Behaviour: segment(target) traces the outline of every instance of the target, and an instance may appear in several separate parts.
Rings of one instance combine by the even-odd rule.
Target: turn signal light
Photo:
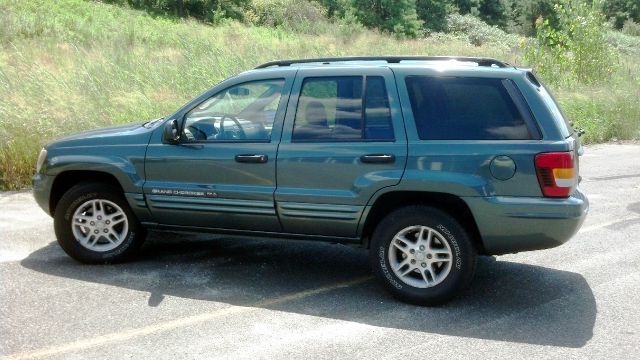
[[[577,175],[575,169],[573,152],[551,152],[537,154],[535,158],[535,165],[537,175],[542,192],[545,197],[569,197],[577,185]]]

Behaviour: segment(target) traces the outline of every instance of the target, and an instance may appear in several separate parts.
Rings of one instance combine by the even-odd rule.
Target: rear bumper
[[[564,199],[556,199],[536,197],[468,197],[464,198],[472,212],[479,230],[486,253],[495,255],[500,254],[543,249],[555,247],[567,242],[580,228],[586,217],[589,207],[588,199],[578,188],[571,197]]]
[[[53,176],[49,176],[42,174],[37,174],[32,177],[33,193],[35,199],[37,203],[47,214],[52,215],[50,211],[50,196],[54,178]]]

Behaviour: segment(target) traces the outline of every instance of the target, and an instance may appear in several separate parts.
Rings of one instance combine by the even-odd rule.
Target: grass
[[[38,152],[45,143],[61,135],[80,130],[154,118],[170,113],[189,99],[227,77],[273,59],[327,56],[393,54],[464,55],[491,56],[521,65],[521,54],[517,44],[484,42],[481,46],[473,46],[465,37],[441,35],[415,40],[401,40],[347,24],[324,26],[322,31],[296,33],[280,28],[256,27],[230,22],[214,27],[195,22],[153,17],[143,12],[82,0],[0,0],[0,137],[5,140],[0,145],[0,189],[16,189],[28,186]],[[588,132],[584,137],[587,142],[605,141],[612,137],[622,139],[639,137],[640,101],[640,68],[632,62],[635,54],[622,55],[619,73],[607,84],[596,86],[577,86],[554,89],[568,115]],[[623,45],[635,51],[633,40],[622,38]]]

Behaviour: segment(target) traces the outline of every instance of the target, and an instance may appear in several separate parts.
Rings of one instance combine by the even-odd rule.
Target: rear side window
[[[509,80],[486,78],[470,78],[411,76],[406,78],[406,84],[419,137],[424,140],[523,140],[540,138],[528,112],[519,92]]]
[[[384,79],[378,76],[345,76],[337,77],[306,78],[303,83],[296,112],[292,140],[297,141],[347,141],[370,140],[388,141],[394,139],[389,102]]]
[[[389,101],[383,77],[373,76],[366,77],[365,110],[364,118],[365,122],[365,127],[364,138],[371,140],[394,140],[394,135],[391,120],[391,114],[389,105]]]

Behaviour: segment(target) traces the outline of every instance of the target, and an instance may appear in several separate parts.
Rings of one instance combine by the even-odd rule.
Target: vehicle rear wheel
[[[124,261],[137,251],[144,241],[146,233],[129,207],[120,190],[110,185],[101,183],[82,183],[72,187],[61,197],[54,214],[54,228],[59,243],[66,253],[77,260],[86,263],[112,263]]]
[[[437,209],[425,206],[409,206],[394,211],[386,216],[376,228],[371,239],[370,258],[374,274],[395,297],[407,302],[422,305],[437,305],[448,301],[466,287],[472,279],[476,262],[476,252],[464,228],[450,215]]]

